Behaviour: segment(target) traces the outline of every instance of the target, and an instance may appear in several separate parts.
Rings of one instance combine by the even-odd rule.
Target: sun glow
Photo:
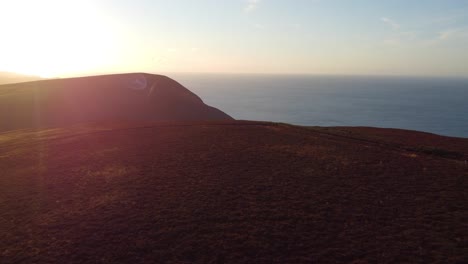
[[[0,47],[0,70],[45,77],[53,77],[98,69],[107,65],[111,64],[116,52],[116,42],[115,35],[109,22],[99,11],[97,6],[90,1],[81,0],[77,1],[51,0],[12,0],[0,2],[0,9],[3,13],[0,17],[0,32],[1,36]]]

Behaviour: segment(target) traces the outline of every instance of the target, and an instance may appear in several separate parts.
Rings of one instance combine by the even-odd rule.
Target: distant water
[[[311,126],[365,126],[398,128],[423,131],[449,136],[468,137],[468,79],[458,78],[377,77],[264,75],[230,75],[208,74],[169,74],[174,78],[202,98],[204,102],[220,109],[237,119],[248,120],[263,120]]]

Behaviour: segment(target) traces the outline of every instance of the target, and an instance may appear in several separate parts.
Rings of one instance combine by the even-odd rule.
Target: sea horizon
[[[413,130],[455,137],[468,137],[468,117],[463,113],[468,113],[468,109],[463,98],[468,98],[468,77],[381,76],[339,75],[263,74],[179,73],[167,74],[201,97],[205,103],[221,109],[237,119],[261,121],[281,122],[306,126],[364,126]]]

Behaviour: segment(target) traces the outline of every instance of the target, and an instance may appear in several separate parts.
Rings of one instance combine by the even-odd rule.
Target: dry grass
[[[292,263],[462,263],[468,260],[468,196],[468,167],[464,162],[468,147],[467,140],[441,137],[427,134],[366,128],[305,128],[279,124],[248,122],[178,123],[95,126],[36,132],[28,131],[1,134],[0,155],[0,263]],[[455,157],[407,149],[425,146],[462,154]],[[409,142],[406,137],[416,134]]]

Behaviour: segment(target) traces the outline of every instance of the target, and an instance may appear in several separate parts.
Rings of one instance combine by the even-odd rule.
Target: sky
[[[440,76],[468,76],[468,0],[394,0],[390,1],[362,0],[82,0],[0,0],[0,70],[49,77],[60,77],[119,72],[148,72],[153,73],[176,72],[245,73],[299,74],[394,75]]]

